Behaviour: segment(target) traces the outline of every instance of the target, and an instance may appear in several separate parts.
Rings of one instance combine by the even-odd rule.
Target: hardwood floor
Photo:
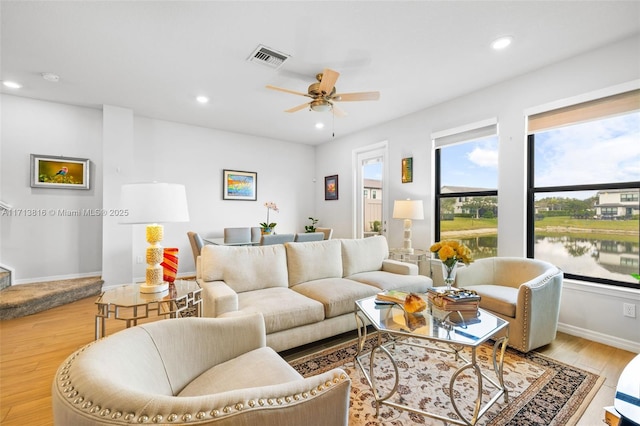
[[[95,296],[22,318],[0,321],[0,424],[5,426],[52,425],[51,398],[51,385],[56,369],[70,353],[94,340]],[[626,364],[634,357],[633,353],[565,334],[559,333],[556,341],[537,351],[557,360],[598,374],[607,378],[580,421],[578,426],[594,426],[603,424],[603,407],[612,405],[617,381],[620,373]],[[107,335],[125,328],[124,322],[110,319],[107,323]],[[284,356],[289,359],[318,348],[306,347],[298,351],[288,351]]]

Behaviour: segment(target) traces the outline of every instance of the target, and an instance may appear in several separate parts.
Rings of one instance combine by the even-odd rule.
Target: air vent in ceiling
[[[282,66],[286,60],[291,56],[286,54],[285,54],[266,47],[267,46],[260,45],[253,52],[248,59],[249,61],[254,62],[260,63],[276,69]]]

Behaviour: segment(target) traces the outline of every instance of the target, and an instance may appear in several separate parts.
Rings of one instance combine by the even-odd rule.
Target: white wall
[[[433,241],[433,152],[430,139],[432,133],[496,117],[499,124],[499,215],[498,252],[500,256],[526,256],[526,122],[525,111],[531,108],[639,79],[640,75],[640,62],[637,55],[640,50],[640,37],[636,36],[513,79],[354,134],[340,138],[318,147],[316,158],[316,169],[319,176],[338,174],[340,181],[340,202],[318,201],[317,217],[337,219],[324,225],[335,228],[339,237],[351,237],[351,215],[353,187],[351,156],[354,149],[384,140],[389,142],[389,191],[384,201],[391,212],[394,199],[406,198],[410,192],[411,197],[424,199],[426,220],[413,222],[412,242],[414,248],[427,248]],[[622,292],[602,290],[580,282],[577,287],[565,288],[560,317],[560,329],[569,330],[574,334],[584,333],[595,339],[608,339],[607,343],[630,348],[640,352],[640,318],[630,319],[622,316],[622,302],[639,304],[638,291]],[[414,183],[401,184],[400,159],[408,156],[414,157]],[[389,225],[388,239],[391,247],[400,247],[402,243],[402,221],[392,219]]]
[[[223,227],[256,226],[266,220],[265,202],[274,201],[281,211],[271,215],[279,233],[303,231],[309,216],[314,216],[314,197],[318,183],[314,183],[314,147],[226,132],[135,116],[135,112],[119,107],[105,106],[103,111],[6,95],[2,95],[0,164],[2,179],[0,198],[17,209],[110,209],[118,207],[119,186],[125,182],[162,181],[186,185],[191,222],[165,225],[164,247],[180,247],[179,275],[195,274],[195,266],[186,233],[190,229],[206,236],[222,236]],[[15,268],[16,284],[31,282],[102,274],[108,286],[144,277],[145,264],[135,264],[136,255],[144,255],[146,245],[143,225],[119,225],[114,217],[56,217],[49,215],[45,217],[1,217],[0,263]],[[29,157],[31,153],[89,158],[92,162],[91,189],[87,191],[29,188]],[[257,201],[222,201],[222,169],[258,172]]]
[[[1,217],[0,263],[14,268],[16,282],[35,277],[72,277],[100,274],[102,246],[101,217],[67,217],[56,214],[58,210],[97,209],[102,208],[101,143],[102,122],[100,110],[39,101],[3,94],[0,99],[2,103],[1,119],[2,125],[0,149],[2,153],[0,167],[2,178],[0,198],[17,209],[26,209],[36,212],[44,211],[47,216],[27,216],[25,212],[19,215]],[[30,154],[36,154],[87,158],[91,160],[90,190],[30,188]]]
[[[206,236],[222,237],[224,227],[258,226],[266,220],[267,209],[263,205],[269,201],[275,202],[280,209],[279,213],[270,212],[270,221],[277,223],[276,232],[281,233],[303,232],[309,216],[314,216],[315,177],[313,168],[315,148],[304,145],[151,119],[136,117],[134,124],[134,155],[136,168],[133,181],[156,181],[185,184],[189,208],[190,222],[165,224],[165,235],[162,246],[180,248],[179,275],[185,271],[196,271],[186,233],[191,230]],[[223,169],[257,172],[257,201],[222,200]],[[144,239],[144,227],[140,226],[134,241],[134,253],[143,253],[146,246]],[[135,276],[144,276],[144,265],[135,265]]]

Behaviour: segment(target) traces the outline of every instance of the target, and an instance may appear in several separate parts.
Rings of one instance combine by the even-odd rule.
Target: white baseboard
[[[13,285],[27,284],[39,282],[43,282],[65,280],[73,279],[99,276],[103,275],[101,271],[92,272],[77,274],[61,275],[55,276],[39,277],[27,279],[14,280]]]
[[[571,335],[579,337],[621,349],[636,353],[640,353],[640,343],[638,342],[627,340],[586,329],[580,328],[568,324],[558,323],[558,331]]]

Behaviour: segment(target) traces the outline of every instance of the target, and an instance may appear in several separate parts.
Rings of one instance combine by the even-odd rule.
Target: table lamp
[[[412,200],[409,199],[405,200],[398,200],[394,201],[393,218],[396,219],[404,219],[404,239],[402,252],[409,254],[413,254],[413,250],[411,240],[411,232],[412,220],[420,220],[424,219],[423,206],[423,202],[420,200]]]
[[[154,183],[144,183],[126,184],[121,187],[121,208],[129,214],[122,219],[120,223],[131,224],[147,224],[146,233],[146,238],[149,245],[146,250],[146,281],[140,285],[140,293],[158,293],[168,290],[169,284],[163,281],[163,269],[160,264],[163,260],[163,247],[159,244],[163,237],[163,223],[172,222],[188,222],[189,218],[185,189],[184,185],[152,182]]]

